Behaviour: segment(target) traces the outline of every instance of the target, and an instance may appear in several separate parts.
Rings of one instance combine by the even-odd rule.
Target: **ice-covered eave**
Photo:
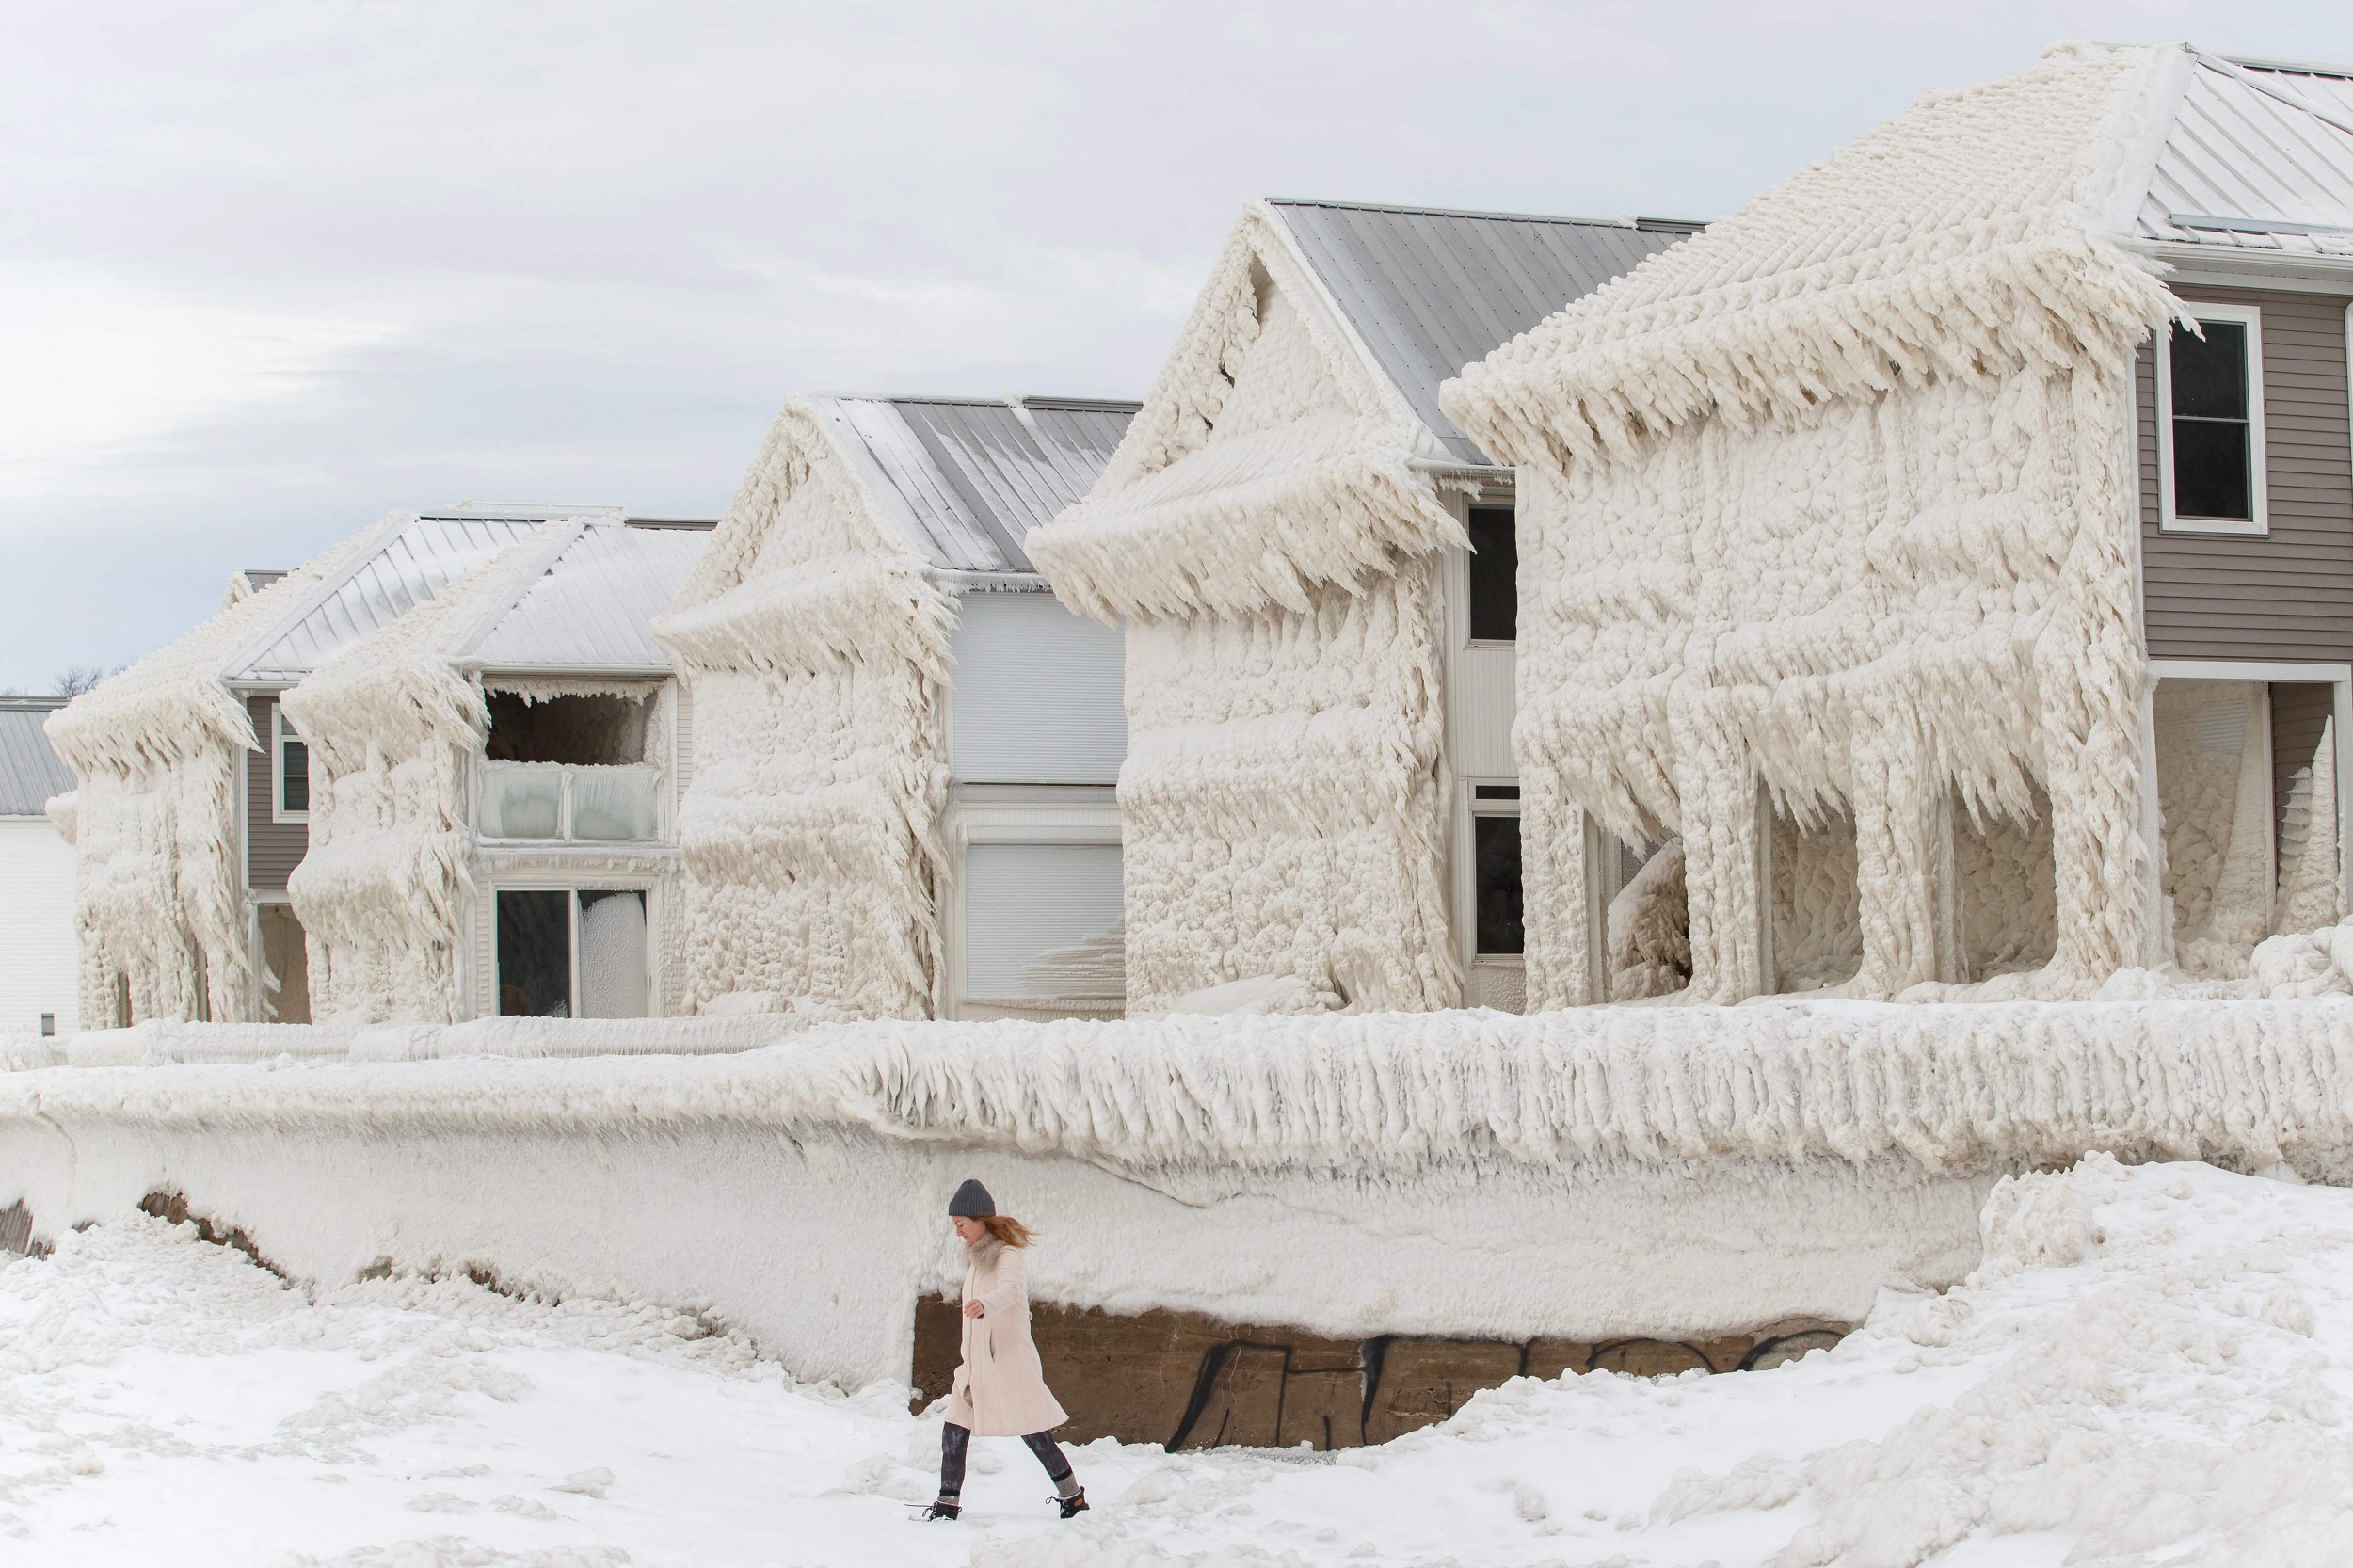
[[[2313,285],[2337,291],[2353,288],[2353,256],[2133,236],[2117,239],[2120,249],[2163,267],[2168,284],[2250,287]]]
[[[1516,462],[1619,462],[1679,427],[1716,416],[1751,429],[1832,401],[1868,398],[1938,379],[1977,379],[2029,365],[2052,371],[2116,360],[2175,313],[2175,303],[2151,269],[2071,216],[1998,218],[1918,240],[1914,255],[1850,258],[1816,275],[1777,276],[1630,312],[1613,322],[1593,309],[1590,332],[1552,352],[1529,352],[1521,339],[1443,386],[1440,401],[1449,415],[1488,450]]]

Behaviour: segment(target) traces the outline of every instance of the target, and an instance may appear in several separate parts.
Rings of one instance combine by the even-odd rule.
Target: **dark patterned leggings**
[[[943,1425],[939,1499],[952,1502],[958,1499],[966,1469],[968,1445],[972,1434],[970,1429],[952,1422]],[[1038,1459],[1061,1496],[1069,1496],[1075,1491],[1072,1467],[1048,1431],[1025,1435],[1022,1440]]]

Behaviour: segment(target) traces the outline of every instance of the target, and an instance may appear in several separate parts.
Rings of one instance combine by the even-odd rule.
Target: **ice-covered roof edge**
[[[906,418],[907,408],[929,406],[1013,412],[1042,441],[1031,412],[1043,411],[1134,415],[1143,408],[1139,401],[1020,393],[996,396],[923,393],[887,394],[832,392],[807,393],[792,401],[808,409],[817,429],[850,467],[879,520],[888,523],[928,578],[953,591],[975,586],[1011,587],[1020,591],[1045,591],[1045,580],[1032,565],[966,566],[945,558],[949,552],[918,510],[916,503],[872,448],[866,433],[844,411],[851,406],[884,409],[904,433],[941,494],[958,495],[966,507],[984,515],[975,520],[1009,537],[1016,549],[1027,523],[999,515],[986,497],[973,492],[962,476],[946,472],[933,449]]]

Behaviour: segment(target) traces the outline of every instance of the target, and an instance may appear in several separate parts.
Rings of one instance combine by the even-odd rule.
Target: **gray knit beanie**
[[[957,1189],[951,1200],[948,1211],[951,1217],[985,1218],[997,1213],[993,1198],[985,1187],[978,1179],[967,1179]]]

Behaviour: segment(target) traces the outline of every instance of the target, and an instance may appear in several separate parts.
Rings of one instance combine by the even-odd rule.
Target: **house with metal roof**
[[[1924,97],[1913,108],[1469,365],[1440,403],[1486,451],[1520,466],[1517,760],[1526,833],[1528,978],[1539,1006],[1679,995],[1715,1001],[1827,986],[1854,996],[2081,996],[2123,969],[2176,965],[2201,978],[2247,976],[2257,943],[2338,920],[2347,908],[2346,736],[2353,728],[2353,450],[2348,444],[2347,342],[2353,307],[2353,72],[2163,47],[2063,45],[2018,76]]]
[[[78,965],[74,910],[74,858],[72,846],[48,813],[48,802],[73,790],[72,776],[57,759],[40,727],[63,699],[0,696],[0,886],[8,895],[0,901],[0,1034],[71,1034],[78,1026]]]
[[[73,775],[85,1019],[94,1027],[149,1018],[312,1021],[314,990],[324,1016],[460,1018],[502,1011],[575,1011],[580,1005],[578,907],[616,899],[648,910],[641,983],[599,1005],[658,1012],[663,1003],[658,907],[677,790],[691,762],[690,731],[667,662],[645,630],[708,541],[708,527],[632,520],[616,508],[472,505],[391,515],[292,572],[240,572],[218,615],[79,698],[50,719],[48,732]],[[501,979],[500,944],[528,928],[533,983],[511,997]],[[382,900],[374,926],[354,915],[365,897]],[[384,939],[409,945],[398,964],[381,957]],[[496,919],[504,893],[519,895],[507,928]],[[315,740],[295,719],[307,693]],[[435,937],[421,936],[417,911],[433,910]]]
[[[652,523],[602,513],[547,519],[477,567],[326,660],[279,697],[280,716],[305,748],[309,772],[306,852],[287,878],[287,914],[303,934],[310,1008],[320,1021],[458,1020],[478,1016],[645,1017],[677,1011],[681,975],[669,943],[678,792],[692,770],[692,714],[648,625],[685,579],[709,539],[709,525]]]
[[[1085,497],[1028,536],[1027,551],[1065,603],[1125,632],[1128,754],[1118,794],[1126,859],[1125,950],[1130,1007],[1442,1008],[1461,1003],[1517,1006],[1520,956],[1518,803],[1511,744],[1514,621],[1513,472],[1447,414],[1437,390],[1459,367],[1689,234],[1697,225],[1653,219],[1596,220],[1274,199],[1249,203],[1118,451]]]
[[[791,402],[774,424],[704,557],[652,632],[680,672],[700,739],[696,769],[680,808],[684,1006],[705,1012],[802,1008],[840,1016],[1047,1016],[1116,1014],[1122,1009],[1120,826],[1112,793],[1125,748],[1119,637],[1053,600],[1023,547],[1028,532],[1086,491],[1120,438],[1135,406],[1076,399],[811,396]]]

